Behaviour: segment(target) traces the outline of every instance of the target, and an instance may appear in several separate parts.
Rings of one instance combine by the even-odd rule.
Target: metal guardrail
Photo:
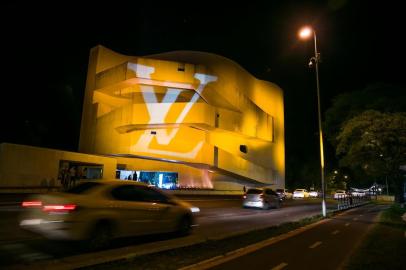
[[[362,195],[364,196],[358,195],[350,195],[346,194],[340,195],[342,194],[338,195],[338,198],[334,198],[338,201],[337,210],[342,210],[346,209],[363,205],[371,201],[371,196],[369,195]]]

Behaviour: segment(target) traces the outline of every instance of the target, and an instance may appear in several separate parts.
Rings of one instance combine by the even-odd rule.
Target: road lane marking
[[[339,233],[339,230],[336,230],[331,233],[334,235],[335,235]]]
[[[279,270],[285,268],[288,264],[284,262],[282,262],[282,263],[272,268],[271,270]]]
[[[308,247],[311,249],[313,249],[322,244],[322,242],[320,241],[318,241],[314,243],[314,244]]]
[[[349,226],[350,224],[351,223],[346,223],[345,226]]]

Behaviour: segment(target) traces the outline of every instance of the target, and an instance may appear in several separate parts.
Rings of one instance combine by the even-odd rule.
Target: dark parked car
[[[290,199],[292,199],[292,193],[290,192],[286,189],[276,189],[276,192],[279,196],[281,200]]]

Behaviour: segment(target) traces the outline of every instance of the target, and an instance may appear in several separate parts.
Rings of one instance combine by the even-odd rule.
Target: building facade
[[[79,152],[83,153],[113,157],[117,160],[117,178],[131,178],[154,177],[158,186],[170,188],[179,187],[204,188],[223,190],[240,189],[242,185],[251,186],[271,185],[271,187],[285,187],[284,106],[282,90],[274,84],[255,78],[233,61],[217,55],[199,52],[178,51],[142,57],[121,55],[100,45],[92,49],[90,54],[82,116]]]

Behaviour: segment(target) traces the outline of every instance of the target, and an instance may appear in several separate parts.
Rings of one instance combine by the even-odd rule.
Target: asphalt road
[[[218,235],[223,236],[229,234],[231,235],[239,232],[279,225],[286,222],[297,221],[306,217],[313,216],[321,213],[321,203],[317,200],[312,199],[306,200],[292,200],[285,202],[281,208],[277,209],[264,210],[258,209],[246,209],[241,207],[241,200],[208,201],[189,201],[201,209],[198,219],[199,226],[195,230],[195,234],[208,238],[214,238]],[[335,209],[335,205],[329,205],[330,209]]]
[[[204,239],[213,239],[247,231],[257,228],[262,228],[277,225],[286,222],[299,220],[305,217],[316,215],[321,212],[320,202],[317,200],[308,200],[288,201],[279,209],[262,210],[252,209],[245,209],[241,207],[241,198],[231,198],[226,197],[217,199],[199,198],[184,198],[188,201],[201,209],[197,219],[199,226],[195,228],[191,236],[185,237],[178,240],[181,241],[187,241],[189,237]],[[58,259],[80,255],[84,253],[83,249],[75,243],[71,243],[50,241],[32,233],[21,230],[18,224],[18,218],[23,210],[18,206],[0,206],[0,266],[9,265],[19,263],[30,263],[43,260]],[[173,236],[169,235],[160,235],[156,236],[152,236],[122,239],[114,242],[111,251],[122,249],[131,246],[138,245],[141,247],[146,244],[160,241],[173,240]],[[335,209],[335,205],[330,205],[331,209]]]
[[[314,270],[321,269],[340,269],[349,257],[351,253],[359,244],[365,236],[368,230],[374,223],[379,212],[387,206],[368,205],[350,210],[327,221],[319,225],[290,238],[277,242],[248,254],[236,258],[225,262],[210,269],[217,270],[254,269],[258,270],[263,269],[269,270],[292,269],[310,269]]]

